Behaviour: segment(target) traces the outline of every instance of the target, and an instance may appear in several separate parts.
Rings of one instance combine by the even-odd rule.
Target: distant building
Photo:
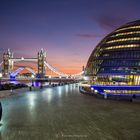
[[[86,74],[91,77],[91,80],[92,84],[101,85],[127,85],[131,86],[140,85],[140,20],[132,22],[131,22],[124,25],[114,31],[105,37],[96,47],[93,51],[89,58],[86,68]],[[131,94],[132,93],[134,93],[130,91],[124,91]],[[140,92],[138,91],[134,92],[136,93]]]

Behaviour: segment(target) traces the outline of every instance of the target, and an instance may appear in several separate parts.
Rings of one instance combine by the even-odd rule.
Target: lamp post
[[[31,75],[32,79],[32,88],[34,86],[33,81],[33,79],[36,77],[33,75]]]

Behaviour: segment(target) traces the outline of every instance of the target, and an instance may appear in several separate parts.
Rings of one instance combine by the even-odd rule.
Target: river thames
[[[16,94],[0,99],[3,107],[3,114],[1,122],[0,131],[0,139],[5,140],[31,140],[29,139],[38,140],[53,140],[57,139],[64,140],[62,139],[79,140],[134,140],[138,140],[140,137],[140,104],[135,102],[122,101],[118,101],[98,99],[92,96],[86,95],[80,93],[77,84],[69,84],[71,85],[59,86],[51,88],[44,88],[40,90],[34,91],[23,91],[23,93]]]

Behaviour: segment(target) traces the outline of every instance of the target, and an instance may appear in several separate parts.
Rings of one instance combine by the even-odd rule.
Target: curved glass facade
[[[131,22],[124,25],[114,31],[105,37],[96,47],[93,51],[88,61],[86,68],[86,74],[92,77],[92,83],[96,84],[97,85],[140,85],[140,20],[132,22]]]

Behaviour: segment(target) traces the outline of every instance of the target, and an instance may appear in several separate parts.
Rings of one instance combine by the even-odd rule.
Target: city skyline
[[[1,58],[2,60],[2,53],[9,48],[14,52],[16,57],[35,57],[38,51],[42,48],[47,52],[47,61],[55,67],[61,71],[67,73],[77,73],[82,70],[82,66],[86,66],[87,61],[92,51],[101,40],[109,33],[121,25],[131,21],[137,20],[139,19],[140,3],[138,0],[130,1],[126,0],[120,1],[122,0],[114,1],[110,0],[106,2],[102,0],[99,1],[95,0],[46,0],[48,1],[42,0],[26,0],[22,1],[16,0],[11,1],[9,0],[0,0],[0,19],[1,17],[0,28],[1,33],[0,36],[0,50]]]

